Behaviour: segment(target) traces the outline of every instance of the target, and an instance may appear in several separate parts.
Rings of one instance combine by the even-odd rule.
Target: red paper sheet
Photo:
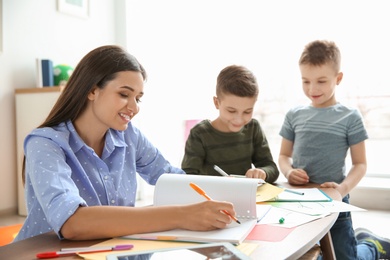
[[[246,239],[251,240],[256,240],[274,242],[282,241],[286,236],[292,232],[295,228],[286,228],[268,225],[266,224],[259,224],[261,225],[256,225]]]

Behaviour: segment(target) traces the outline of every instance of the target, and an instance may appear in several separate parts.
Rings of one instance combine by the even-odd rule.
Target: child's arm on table
[[[340,193],[342,197],[346,196],[360,181],[364,176],[366,172],[367,167],[365,147],[365,142],[363,141],[359,143],[351,146],[350,149],[352,164],[352,166],[348,174],[342,183],[338,184],[334,182],[326,182],[320,185],[325,188],[334,188]]]
[[[297,185],[301,185],[305,184],[309,182],[309,178],[306,172],[302,169],[294,169],[292,166],[292,158],[293,146],[293,142],[288,140],[284,138],[282,138],[281,148],[280,151],[278,163],[279,163],[279,167],[281,171],[285,176],[290,184]]]

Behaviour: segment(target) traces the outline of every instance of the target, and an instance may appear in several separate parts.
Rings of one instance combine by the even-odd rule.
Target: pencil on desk
[[[75,256],[79,254],[94,253],[122,250],[129,250],[133,248],[133,244],[126,244],[122,245],[111,246],[97,247],[90,247],[68,248],[64,248],[60,250],[62,251],[52,251],[44,252],[36,254],[36,258],[43,259],[52,258],[71,256]]]
[[[219,167],[216,165],[214,165],[214,169],[223,176],[229,177],[242,178],[248,178],[244,175],[236,175],[232,174],[230,175],[228,174]],[[259,184],[263,184],[266,182],[262,179],[257,179],[259,180]]]
[[[285,189],[286,192],[288,192],[299,195],[305,195],[303,194],[305,193],[296,191],[289,189]]]
[[[277,187],[282,188],[284,191],[299,195],[304,195],[304,192],[302,192],[296,191],[292,189],[288,189],[280,185],[277,185]]]

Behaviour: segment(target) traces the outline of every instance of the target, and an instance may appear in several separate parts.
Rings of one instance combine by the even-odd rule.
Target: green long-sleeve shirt
[[[229,174],[245,175],[246,171],[253,166],[264,170],[267,174],[266,181],[271,183],[276,181],[279,175],[278,169],[274,161],[265,135],[259,123],[256,119],[252,119],[240,132],[232,133],[227,133],[221,132],[213,128],[209,120],[204,120],[200,122],[192,128],[186,142],[185,151],[181,167],[187,174],[208,175],[221,176],[218,172],[214,170],[213,166],[216,165]]]

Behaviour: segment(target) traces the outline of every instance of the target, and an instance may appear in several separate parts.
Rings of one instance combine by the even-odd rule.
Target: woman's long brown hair
[[[88,94],[95,88],[104,88],[108,82],[112,80],[116,77],[116,73],[123,71],[136,71],[142,74],[144,81],[146,81],[147,75],[142,65],[138,62],[136,58],[119,46],[113,45],[105,45],[97,48],[85,55],[76,67],[59,98],[53,107],[46,119],[38,128],[51,127],[58,125],[69,120],[74,121],[86,108],[88,100]],[[25,171],[26,159],[24,155],[22,167],[22,175],[23,185],[25,182]]]

